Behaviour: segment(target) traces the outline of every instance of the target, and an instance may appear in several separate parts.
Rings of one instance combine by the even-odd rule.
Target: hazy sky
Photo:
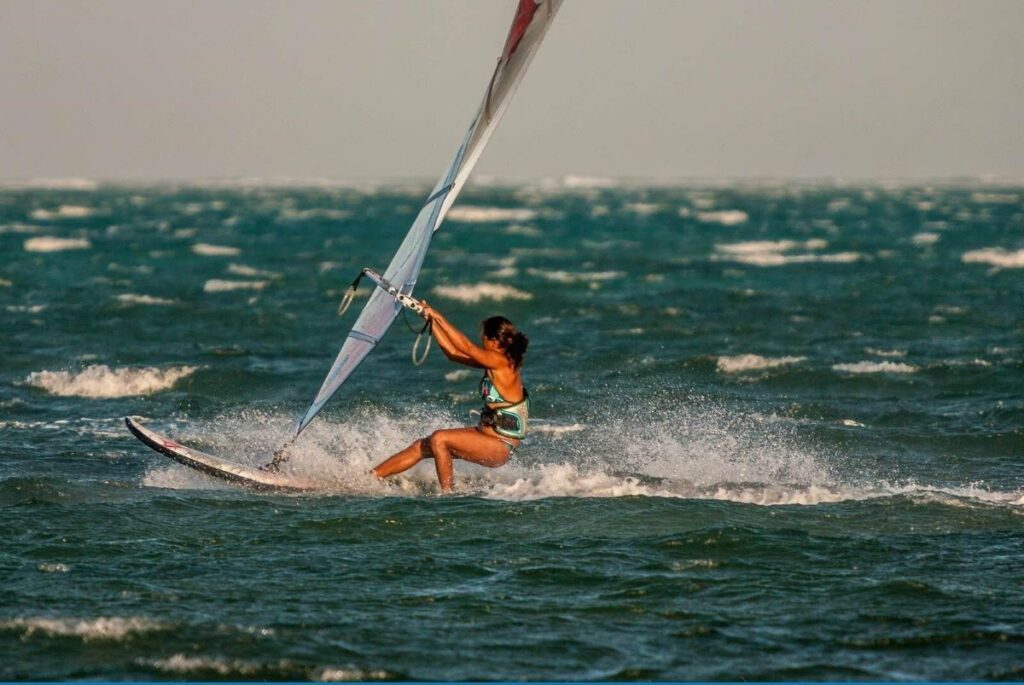
[[[1024,2],[1017,0],[775,0],[567,0],[478,168],[482,174],[513,178],[567,175],[666,177],[934,177],[990,174],[1024,179]],[[71,177],[145,179],[239,176],[355,179],[438,175],[446,166],[480,100],[512,15],[514,0],[313,0],[279,1],[0,0],[0,178]]]

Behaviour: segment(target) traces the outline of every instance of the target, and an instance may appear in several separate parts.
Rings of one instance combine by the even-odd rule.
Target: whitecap
[[[237,247],[229,246],[215,245],[203,243],[197,243],[192,246],[192,252],[198,255],[205,256],[236,256],[240,254],[241,250]]]
[[[55,618],[17,618],[0,622],[0,630],[4,630],[21,632],[25,638],[40,634],[51,637],[76,637],[88,641],[109,640],[114,641],[121,640],[132,634],[145,633],[161,630],[164,626],[155,620],[144,617]]]
[[[94,398],[113,398],[151,394],[171,388],[177,381],[194,373],[199,368],[194,366],[184,366],[164,368],[148,367],[132,368],[126,367],[113,369],[106,365],[91,365],[79,372],[61,371],[43,371],[30,373],[25,382],[32,386],[58,396],[70,396]]]
[[[562,180],[562,186],[568,189],[602,189],[615,188],[620,186],[621,182],[611,178],[571,175],[567,175]]]
[[[38,233],[45,229],[44,227],[36,225],[15,222],[15,223],[0,225],[0,234],[29,234]]]
[[[963,253],[961,259],[963,263],[973,263],[988,264],[996,267],[1007,268],[1024,268],[1024,249],[1013,251],[1006,250],[1001,248],[982,248]]]
[[[828,241],[821,239],[811,239],[806,241],[785,240],[769,241],[748,241],[726,244],[716,244],[715,249],[720,252],[737,255],[744,255],[770,253],[775,253],[797,249],[805,249],[812,250],[823,249],[828,246]]]
[[[0,287],[11,287],[13,286],[13,282],[9,280],[2,278],[0,278]]]
[[[915,234],[912,238],[912,242],[914,245],[923,246],[932,245],[939,241],[941,235],[931,232],[921,232]]]
[[[45,221],[50,220],[73,218],[87,218],[93,214],[94,210],[90,207],[79,205],[61,205],[57,210],[51,211],[44,209],[38,209],[34,210],[29,214],[32,219]]]
[[[142,294],[126,293],[117,295],[117,300],[125,304],[152,305],[172,305],[178,302],[174,300]]]
[[[971,194],[971,200],[976,203],[985,204],[1013,204],[1020,201],[1019,196],[1015,194],[987,192],[975,192]]]
[[[832,366],[833,370],[846,373],[857,374],[892,373],[905,374],[914,373],[919,369],[912,365],[900,362],[883,362],[861,361],[862,362],[836,364]]]
[[[726,226],[732,226],[741,224],[747,222],[749,218],[748,214],[741,210],[718,210],[716,211],[702,211],[697,213],[697,219],[704,223],[714,223]]]
[[[63,238],[48,236],[32,238],[25,241],[23,246],[25,251],[32,252],[40,252],[45,253],[70,250],[88,249],[92,246],[89,240],[80,238]]]
[[[470,223],[501,222],[523,222],[530,221],[536,218],[537,214],[536,210],[524,208],[481,207],[476,206],[460,206],[451,208],[447,215],[447,220],[452,221]]]
[[[283,221],[304,221],[321,219],[332,220],[342,220],[350,217],[352,213],[346,210],[326,208],[312,208],[299,210],[289,207],[284,207],[279,214],[279,219]]]
[[[622,272],[616,271],[592,272],[570,272],[562,270],[546,270],[531,268],[527,271],[531,275],[543,278],[550,281],[568,284],[582,282],[594,282],[605,281],[620,278],[626,275]]]
[[[230,274],[249,277],[277,278],[281,277],[281,273],[257,269],[248,265],[232,263],[228,266],[227,270]]]
[[[765,357],[754,354],[743,354],[734,356],[719,356],[716,363],[717,370],[724,373],[738,373],[776,368],[805,361],[806,357],[787,356],[779,357]]]
[[[209,279],[204,284],[204,292],[211,293],[228,292],[242,290],[261,290],[268,285],[268,281],[245,281],[218,279]]]
[[[790,255],[773,252],[742,254],[730,256],[731,261],[754,266],[764,267],[811,263],[854,263],[864,258],[862,254],[855,252],[846,252],[827,254],[800,254]]]
[[[70,566],[62,563],[52,563],[45,562],[37,564],[37,570],[42,573],[68,573],[70,570]]]
[[[893,349],[884,349],[865,347],[863,352],[873,355],[883,357],[905,357],[907,353],[907,350]]]
[[[432,291],[440,296],[468,303],[476,303],[486,299],[497,301],[510,300],[529,300],[533,298],[532,294],[503,284],[479,283],[478,284],[468,285],[436,286]]]
[[[523,224],[512,224],[504,229],[503,233],[510,235],[518,235],[528,237],[538,237],[543,235],[542,231],[532,226]]]
[[[631,212],[639,216],[648,216],[656,213],[661,210],[661,205],[653,203],[637,202],[623,204],[623,208],[627,211]]]

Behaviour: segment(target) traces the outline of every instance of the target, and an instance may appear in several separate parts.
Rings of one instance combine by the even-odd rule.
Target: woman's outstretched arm
[[[436,334],[440,333],[447,338],[447,342],[451,344],[454,352],[462,356],[467,357],[477,366],[482,368],[501,369],[507,365],[507,359],[503,353],[485,349],[475,344],[441,314],[423,302],[425,313],[433,323],[434,332],[439,344],[443,344]]]
[[[467,355],[459,351],[443,328],[437,324],[435,319],[431,332],[445,356],[451,361],[465,365],[478,368],[482,368],[482,366]]]

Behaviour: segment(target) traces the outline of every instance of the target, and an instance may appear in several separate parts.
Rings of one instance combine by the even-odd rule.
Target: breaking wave
[[[112,369],[106,365],[92,365],[79,372],[63,371],[43,371],[31,373],[26,379],[27,384],[58,396],[70,396],[103,399],[153,394],[171,388],[177,381],[194,373],[199,368],[194,366],[181,366],[162,369],[150,367],[136,368],[118,368]]]

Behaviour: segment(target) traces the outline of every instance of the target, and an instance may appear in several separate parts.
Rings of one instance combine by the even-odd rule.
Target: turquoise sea
[[[126,414],[196,447],[248,464],[265,461],[315,394],[355,316],[334,313],[344,289],[362,266],[385,267],[429,190],[428,183],[228,182],[134,185],[75,182],[6,183],[0,197],[0,679],[1024,679],[1024,186],[966,181],[940,184],[740,183],[645,184],[569,177],[514,185],[471,183],[436,238],[416,291],[472,334],[483,317],[504,313],[532,338],[524,372],[533,400],[532,435],[509,466],[495,471],[456,463],[456,494],[441,496],[430,462],[384,486],[367,475],[370,465],[435,428],[466,424],[477,405],[476,374],[452,366],[436,349],[421,368],[409,360],[413,333],[400,321],[294,448],[290,469],[325,483],[322,495],[258,495],[208,479],[148,450],[123,428]]]

